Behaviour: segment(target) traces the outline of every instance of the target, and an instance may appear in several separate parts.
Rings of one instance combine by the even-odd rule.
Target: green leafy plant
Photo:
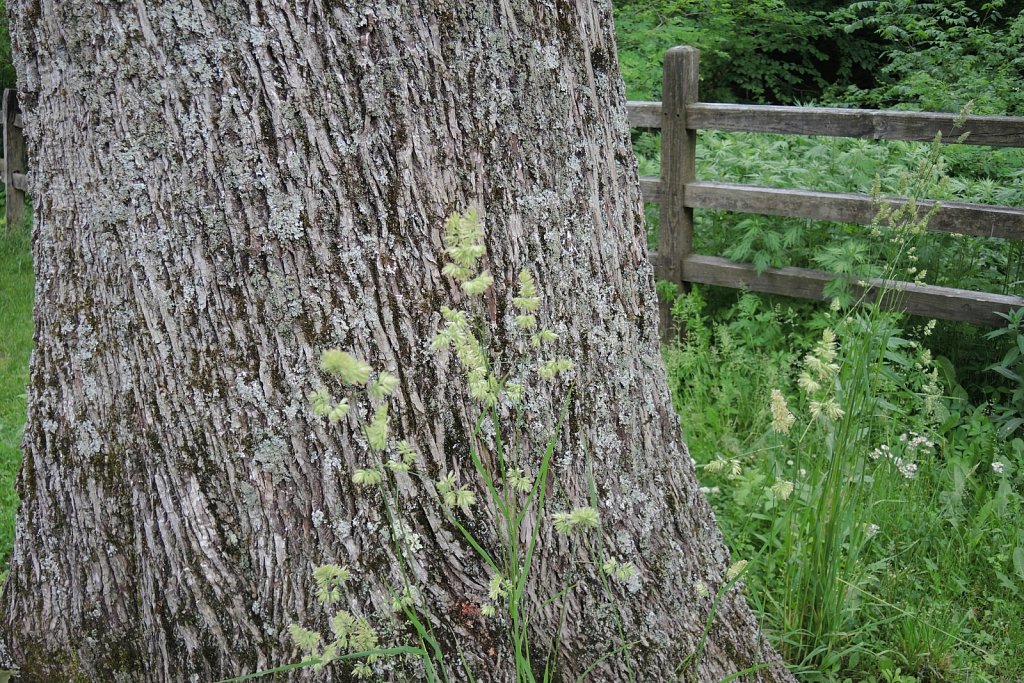
[[[1010,347],[1000,361],[991,365],[987,369],[1000,375],[1012,384],[1009,388],[996,390],[994,399],[996,407],[994,418],[1000,425],[1000,434],[1005,437],[1019,431],[1024,424],[1024,309],[1016,309],[1007,314],[997,314],[1007,320],[1007,325],[985,335],[985,339],[997,339],[1006,338],[1010,343]]]
[[[923,279],[927,222],[931,215],[911,201],[904,209],[890,209],[878,188],[887,184],[906,196],[943,195],[945,170],[937,143],[918,152],[909,171],[894,167],[872,184],[882,209],[873,228],[859,231],[856,245],[835,241],[808,254],[816,263],[841,272],[830,310],[743,293],[730,297],[711,291],[718,300],[708,320],[705,288],[675,299],[673,310],[685,335],[682,343],[665,349],[677,410],[687,416],[687,435],[708,495],[733,552],[760,558],[748,575],[748,598],[761,609],[774,644],[804,680],[872,680],[888,675],[907,680],[960,680],[966,666],[993,666],[986,640],[959,635],[979,629],[969,616],[954,630],[941,627],[967,595],[1019,592],[1014,572],[1018,533],[1012,511],[1021,503],[1006,482],[1016,470],[1017,455],[957,381],[950,359],[936,356],[924,345],[935,341],[935,321],[911,328],[900,314],[882,311],[857,285],[870,276],[884,279]],[[995,600],[991,611],[1007,624],[1022,612],[1006,600]],[[946,616],[936,617],[934,595],[947,601]],[[912,556],[920,569],[900,570]],[[1021,634],[1013,628],[1001,647]],[[954,530],[956,542],[940,541]],[[966,419],[979,436],[968,436]]]
[[[832,12],[828,19],[852,34],[865,29],[873,31],[887,44],[881,82],[875,88],[861,89],[853,87],[834,97],[846,97],[859,104],[912,106],[926,111],[958,111],[972,101],[978,113],[1020,115],[1024,106],[1024,96],[1020,87],[1020,75],[1024,69],[1024,57],[1019,48],[1024,37],[1024,11],[1019,4],[1002,0],[974,3],[963,0],[943,0],[939,2],[917,2],[913,0],[868,0],[848,4]]]
[[[663,51],[676,45],[690,45],[703,50],[702,87],[706,101],[794,102],[813,98],[833,80],[846,82],[871,67],[877,59],[870,34],[843,31],[841,26],[829,20],[825,10],[778,0],[760,0],[738,3],[727,0],[665,0],[653,3],[624,0],[614,2],[620,63],[632,99],[659,99],[661,87],[660,68]]]

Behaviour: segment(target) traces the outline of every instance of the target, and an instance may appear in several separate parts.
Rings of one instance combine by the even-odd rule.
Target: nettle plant
[[[528,580],[542,526],[533,519],[547,520],[557,532],[580,537],[584,560],[596,566],[607,590],[610,581],[625,583],[637,579],[634,565],[603,556],[587,536],[601,527],[597,508],[562,506],[561,511],[548,513],[549,466],[572,393],[567,387],[558,421],[538,458],[520,453],[519,410],[530,387],[508,378],[535,376],[538,381],[567,381],[575,365],[569,360],[546,352],[558,336],[540,325],[541,302],[533,276],[525,269],[520,272],[512,303],[516,331],[531,351],[503,371],[496,367],[480,329],[485,327],[468,311],[442,307],[443,326],[430,345],[437,354],[454,353],[465,372],[469,395],[479,411],[469,442],[469,453],[477,478],[463,482],[451,471],[431,479],[414,444],[394,437],[390,424],[391,397],[400,382],[391,372],[375,372],[368,363],[340,349],[323,351],[320,366],[338,389],[322,388],[309,395],[313,412],[335,425],[365,410],[368,420],[355,419],[366,443],[365,462],[351,474],[351,481],[366,495],[380,495],[398,566],[389,568],[396,580],[390,589],[392,613],[356,616],[344,609],[333,612],[329,637],[294,624],[289,629],[296,646],[307,656],[298,666],[322,667],[339,659],[353,662],[352,675],[365,679],[382,673],[381,658],[411,655],[420,658],[427,680],[449,680],[445,656],[432,627],[439,622],[418,583],[412,559],[422,544],[403,517],[401,477],[415,477],[435,489],[442,513],[490,572],[489,601],[472,607],[485,617],[499,620],[510,640],[519,681],[535,681],[527,636],[530,607],[526,600]],[[445,253],[449,260],[441,272],[457,281],[470,302],[492,290],[495,278],[479,264],[485,253],[483,227],[476,211],[450,216],[445,228]],[[314,569],[318,602],[331,609],[342,601],[353,571],[347,566],[330,564]],[[481,504],[488,505],[497,523],[500,549],[492,554],[468,527]],[[394,633],[409,626],[416,632],[417,645],[380,646],[382,632]],[[475,444],[487,424],[494,428],[492,452],[483,457]],[[564,585],[545,605],[567,596],[574,586]],[[500,417],[503,410],[515,415],[510,431]],[[467,677],[473,677],[461,653],[456,653]],[[545,661],[550,662],[557,643],[550,643]],[[525,543],[520,530],[529,528]]]

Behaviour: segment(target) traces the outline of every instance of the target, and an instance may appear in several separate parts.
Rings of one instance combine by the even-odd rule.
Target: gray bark
[[[328,613],[315,600],[310,570],[325,561],[352,565],[347,607],[385,628],[394,563],[379,497],[357,491],[349,478],[368,456],[353,421],[335,428],[311,415],[305,396],[324,382],[317,360],[325,347],[347,349],[402,379],[391,426],[421,451],[421,471],[451,471],[480,490],[467,450],[476,411],[456,361],[428,351],[442,305],[468,305],[454,283],[440,275],[442,223],[451,212],[475,206],[486,216],[488,264],[496,280],[494,295],[478,311],[494,344],[510,354],[523,346],[511,332],[511,286],[524,265],[535,274],[560,353],[575,361],[574,398],[556,452],[549,511],[586,504],[595,485],[607,555],[637,564],[641,580],[615,593],[622,634],[593,568],[579,561],[580,546],[545,527],[531,588],[535,653],[547,652],[563,605],[539,606],[572,576],[558,653],[558,677],[569,681],[625,640],[640,643],[596,667],[593,680],[667,680],[699,641],[712,604],[693,585],[721,586],[729,558],[680,436],[658,347],[658,316],[608,2],[309,2],[213,0],[106,3],[78,0],[8,0],[27,133],[35,208],[36,330],[16,544],[2,601],[4,636],[26,680],[205,681],[297,660],[286,625],[325,626]],[[436,492],[418,479],[405,478],[402,493],[409,521],[423,546],[417,561],[442,641],[460,647],[479,680],[513,681],[502,621],[480,619],[465,607],[486,600],[489,573],[441,515]],[[712,681],[773,657],[737,589],[722,600],[693,680]],[[553,429],[567,387],[541,384],[528,395],[524,458],[531,459]],[[495,548],[495,522],[480,505],[464,519]],[[780,664],[744,680],[791,680]],[[384,672],[392,681],[416,674],[413,666]]]

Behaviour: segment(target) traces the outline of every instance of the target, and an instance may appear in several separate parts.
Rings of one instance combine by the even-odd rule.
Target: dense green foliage
[[[1019,313],[996,331],[888,314],[835,288],[833,307],[707,287],[682,296],[661,283],[683,335],[664,350],[675,400],[698,473],[735,557],[748,559],[747,598],[760,609],[769,637],[802,681],[1016,681],[1024,679],[1024,337]],[[660,80],[659,52],[679,42],[702,47],[702,100],[791,102],[802,98],[840,106],[888,106],[995,114],[1021,114],[1023,5],[1003,2],[859,2],[823,8],[810,3],[760,1],[743,5],[668,1],[617,5],[620,55],[631,98],[657,98]],[[698,177],[704,180],[1024,206],[1024,152],[949,145],[701,132],[698,145]],[[694,241],[696,251],[751,262],[758,267],[799,266],[827,269],[853,280],[873,275],[1024,296],[1024,245],[1003,240],[858,226],[697,210]],[[872,65],[870,78],[859,78],[841,61],[815,61],[838,36],[846,36],[853,61]],[[639,133],[633,138],[642,176],[659,174],[659,138]],[[658,231],[656,207],[647,207],[653,236]],[[766,64],[780,55],[788,65]]]
[[[932,356],[929,327],[866,306],[832,311],[743,293],[730,307],[711,309],[699,288],[676,301],[675,314],[686,329],[685,341],[665,350],[678,411],[687,416],[684,429],[703,484],[735,557],[750,558],[746,596],[759,609],[769,636],[802,680],[1017,681],[1024,675],[1024,498],[1024,439],[1002,435],[991,404],[976,404],[957,379],[949,358]],[[837,376],[812,394],[800,383],[825,329],[835,330]],[[780,391],[795,419],[787,434],[772,430],[771,390]],[[815,419],[813,401],[822,402],[821,391],[831,391],[846,414],[837,420]]]
[[[0,92],[4,89],[16,87],[16,75],[12,60],[12,56],[10,38],[6,19],[7,13],[6,4],[6,0],[0,0]]]
[[[887,46],[884,64],[876,87],[863,90],[852,85],[841,95],[837,89],[833,96],[841,102],[860,105],[909,107],[929,111],[959,111],[971,102],[974,113],[1024,115],[1024,3],[1009,3],[1002,0],[973,4],[964,0],[924,3],[907,0],[883,1],[869,0],[854,3],[831,14],[830,19],[852,31],[871,29],[884,39]]]
[[[673,45],[690,45],[702,49],[702,99],[706,101],[775,103],[786,104],[822,100],[846,106],[898,106],[933,111],[958,111],[972,101],[975,113],[1018,115],[1024,106],[1024,4],[1018,0],[916,2],[912,0],[868,0],[840,3],[817,0],[753,0],[744,3],[725,0],[614,0],[620,60],[630,99],[660,99],[662,54]]]
[[[876,67],[878,51],[869,32],[844,32],[823,9],[788,4],[780,0],[753,0],[744,3],[727,0],[668,0],[652,3],[639,0],[625,0],[615,3],[620,62],[630,99],[660,99],[662,54],[673,45],[690,45],[702,49],[702,98],[708,101],[790,102],[815,98],[830,82],[870,83],[870,72]],[[803,3],[828,6],[832,3]]]

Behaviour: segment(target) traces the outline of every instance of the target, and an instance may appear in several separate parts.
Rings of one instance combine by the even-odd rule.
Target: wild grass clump
[[[701,288],[676,299],[673,311],[684,337],[665,351],[678,411],[689,418],[684,426],[704,485],[733,552],[754,559],[748,572],[748,599],[759,608],[774,644],[802,680],[901,681],[1018,680],[1024,673],[1024,657],[1018,647],[1024,636],[1024,528],[1021,524],[1024,451],[1016,389],[989,393],[1003,403],[982,402],[957,383],[951,362],[935,350],[935,321],[913,324],[903,315],[881,309],[875,301],[900,294],[884,289],[871,295],[862,287],[868,276],[907,280],[921,278],[920,247],[929,214],[888,210],[882,202],[877,225],[863,237],[864,247],[834,286],[830,307],[778,302],[745,292],[710,318]],[[1017,312],[991,337],[1012,343],[990,374],[1018,382],[1022,333]],[[941,174],[937,144],[918,172]]]
[[[931,351],[931,324],[911,324],[905,317],[861,305],[857,309],[823,310],[746,294],[715,321],[709,318],[700,288],[677,300],[675,312],[686,329],[686,341],[665,351],[678,410],[689,417],[684,429],[701,478],[733,553],[753,559],[747,573],[748,600],[757,605],[774,644],[803,680],[963,681],[1014,681],[1024,676],[1024,529],[1023,525],[1024,441],[1018,432],[1006,435],[994,418],[1009,407],[976,402],[951,374],[948,359]]]
[[[356,442],[365,444],[365,460],[349,475],[358,495],[373,500],[383,509],[393,563],[377,578],[390,585],[391,613],[357,615],[339,606],[361,602],[349,593],[354,570],[347,565],[329,564],[315,568],[316,599],[329,613],[329,636],[293,623],[289,634],[303,658],[300,662],[232,680],[242,680],[305,666],[319,668],[338,663],[357,679],[393,676],[402,670],[431,681],[473,680],[482,673],[473,671],[457,642],[447,646],[435,629],[445,621],[427,596],[425,556],[412,524],[411,482],[426,493],[414,505],[433,504],[489,577],[487,602],[462,601],[460,610],[493,622],[496,632],[506,635],[517,682],[551,681],[560,642],[531,643],[529,626],[539,610],[566,600],[580,586],[567,582],[539,605],[529,598],[539,540],[545,526],[564,536],[570,551],[570,578],[581,563],[595,569],[614,615],[612,583],[629,584],[639,575],[633,563],[604,555],[600,541],[601,519],[593,481],[589,500],[570,500],[551,469],[551,462],[571,397],[573,362],[551,351],[558,335],[542,325],[546,316],[533,275],[524,268],[510,294],[512,334],[521,338],[499,354],[488,348],[488,325],[477,312],[480,297],[493,293],[494,277],[481,263],[485,253],[482,222],[475,211],[452,215],[446,223],[444,275],[451,277],[467,296],[464,309],[440,308],[442,323],[430,346],[442,362],[456,361],[464,374],[469,401],[478,413],[468,438],[469,473],[442,470],[434,474],[414,443],[397,437],[391,426],[392,394],[400,387],[398,377],[340,349],[326,349],[320,357],[325,383],[309,395],[312,413],[351,432]],[[564,393],[556,425],[538,453],[527,451],[521,409],[530,389],[537,391],[540,383],[552,383]],[[620,656],[629,672],[632,645],[620,630],[621,640],[598,661]],[[495,520],[497,544],[481,536],[480,520]],[[386,634],[409,633],[407,641]],[[530,350],[516,359],[513,348]]]

